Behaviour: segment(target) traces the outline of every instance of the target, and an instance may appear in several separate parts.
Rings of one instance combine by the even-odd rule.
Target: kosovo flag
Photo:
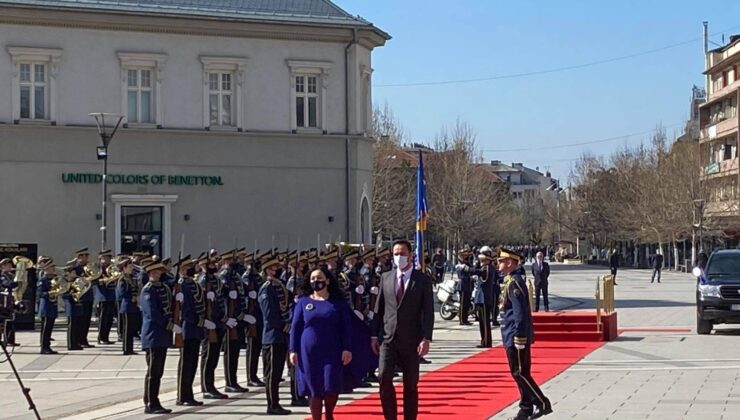
[[[427,223],[428,217],[427,213],[426,190],[426,185],[424,175],[422,151],[419,151],[419,161],[417,173],[416,217],[416,233],[415,240],[416,266],[423,270],[424,268],[424,233],[427,228]]]

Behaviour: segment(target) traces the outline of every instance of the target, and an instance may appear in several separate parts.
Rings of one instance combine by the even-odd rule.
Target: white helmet
[[[488,246],[486,245],[482,247],[481,246],[480,253],[485,254],[491,255],[493,254],[493,250]]]

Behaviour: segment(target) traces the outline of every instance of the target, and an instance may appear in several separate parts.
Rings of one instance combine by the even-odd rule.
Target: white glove
[[[229,318],[226,322],[227,327],[232,328],[236,327],[238,323],[237,324],[237,320],[233,318]]]
[[[231,290],[228,295],[230,299],[234,300],[237,299],[238,296],[237,291],[233,290]]]
[[[213,301],[215,300],[215,296],[214,292],[210,291],[206,294],[207,299],[211,301]]]
[[[515,348],[518,350],[523,350],[525,349],[525,345],[517,344],[515,344]]]
[[[184,301],[184,297],[183,293],[180,292],[175,295],[175,300],[178,302],[182,303]]]
[[[257,297],[257,292],[255,291],[251,291],[248,293],[248,297],[251,299],[256,299]]]
[[[373,311],[369,311],[367,315],[367,317],[370,321],[371,320],[374,318],[374,313]]]
[[[216,327],[215,323],[209,320],[204,320],[204,327],[208,330],[212,330],[216,328]]]
[[[179,325],[175,324],[173,326],[173,332],[176,334],[180,334],[182,333],[182,329]]]
[[[462,269],[466,266],[463,264],[461,264],[459,263],[455,265],[455,269],[458,271],[464,270]]]
[[[243,320],[249,324],[256,324],[257,320],[253,315],[245,315]]]
[[[364,294],[365,290],[365,289],[364,285],[359,285],[355,288],[355,292],[358,294]]]
[[[374,295],[378,295],[379,293],[379,288],[376,286],[372,286],[370,289],[370,293]]]
[[[363,313],[358,310],[354,310],[355,315],[361,320],[364,320],[364,316]]]

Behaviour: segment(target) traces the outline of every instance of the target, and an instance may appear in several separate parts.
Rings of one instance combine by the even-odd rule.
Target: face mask
[[[311,281],[310,284],[312,289],[317,292],[322,290],[326,288],[327,284],[326,281],[320,280],[318,281]]]
[[[394,263],[396,267],[401,268],[405,268],[408,262],[408,257],[403,255],[394,255]]]

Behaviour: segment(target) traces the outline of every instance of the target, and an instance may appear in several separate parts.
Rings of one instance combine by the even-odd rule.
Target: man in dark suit
[[[371,325],[371,346],[374,352],[380,355],[380,393],[384,418],[390,420],[397,420],[397,402],[393,382],[394,370],[397,364],[402,371],[404,388],[404,419],[411,420],[416,419],[418,410],[419,359],[428,353],[433,331],[434,319],[434,306],[431,279],[414,268],[411,248],[411,244],[404,239],[394,242],[392,249],[395,269],[382,275],[376,313]]]
[[[611,274],[614,279],[614,285],[617,285],[616,280],[617,273],[619,265],[619,255],[615,248],[610,257],[609,263]]]
[[[549,308],[548,287],[549,283],[550,268],[548,263],[544,261],[544,254],[541,252],[537,252],[535,261],[532,266],[532,274],[534,278],[535,294],[535,305],[534,312],[539,312],[540,298],[542,296],[545,311],[548,312]]]
[[[459,292],[461,309],[459,315],[460,325],[471,325],[468,319],[470,311],[473,286],[470,273],[471,263],[471,254],[472,252],[467,246],[458,252],[459,263],[455,266],[460,280],[459,285]]]
[[[656,275],[657,273],[657,282],[660,283],[661,271],[663,266],[664,258],[660,250],[656,254],[653,258],[653,262],[652,266],[653,270],[651,282],[652,284],[655,280]]]

